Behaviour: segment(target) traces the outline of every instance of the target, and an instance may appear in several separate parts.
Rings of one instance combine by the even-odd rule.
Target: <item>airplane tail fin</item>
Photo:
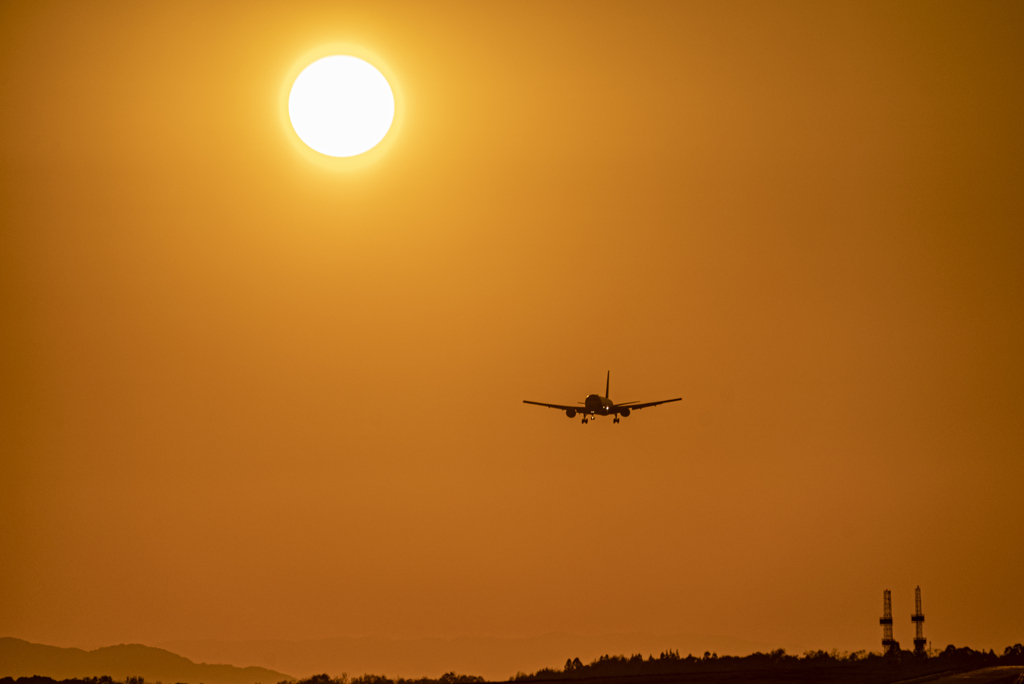
[[[610,369],[607,373],[606,382],[606,391],[605,398],[607,399],[609,398],[610,376]]]

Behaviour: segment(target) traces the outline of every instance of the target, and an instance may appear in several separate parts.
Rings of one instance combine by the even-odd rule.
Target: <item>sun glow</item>
[[[372,65],[356,57],[344,55],[334,55],[317,60],[305,68],[296,79],[289,94],[288,107],[290,121],[298,137],[313,150],[332,157],[350,157],[366,152],[378,144],[388,132],[394,119],[395,103],[391,88],[384,76]]]

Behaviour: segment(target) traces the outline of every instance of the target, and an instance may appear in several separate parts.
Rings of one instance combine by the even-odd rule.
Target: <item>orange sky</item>
[[[913,586],[923,588],[929,640],[995,649],[1024,639],[1024,231],[1024,50],[1021,3],[446,3],[3,3],[0,16],[0,634],[59,645],[373,635],[400,637],[631,632],[714,633],[791,648],[880,649],[881,590],[893,590],[897,638],[910,645]],[[284,114],[287,89],[298,68],[341,47],[371,60],[391,79],[399,107],[387,142],[361,159],[327,163],[298,144]],[[521,400],[574,402],[601,388],[610,368],[613,400],[683,399],[680,403],[586,426]]]

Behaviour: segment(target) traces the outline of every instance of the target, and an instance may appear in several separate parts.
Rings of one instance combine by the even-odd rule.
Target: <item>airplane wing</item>
[[[561,410],[567,410],[571,409],[578,412],[584,412],[584,407],[579,405],[575,406],[571,406],[551,404],[539,402],[524,400],[523,403],[537,405],[556,409]]]
[[[632,403],[624,405],[622,404],[616,404],[614,408],[626,408],[631,411],[677,401],[681,401],[681,398],[675,398],[673,399],[642,403]]]

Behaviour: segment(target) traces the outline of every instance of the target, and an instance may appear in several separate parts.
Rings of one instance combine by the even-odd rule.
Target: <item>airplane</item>
[[[681,398],[642,403],[635,401],[616,404],[609,399],[610,370],[606,378],[606,392],[604,398],[596,394],[591,394],[587,396],[584,402],[578,402],[584,406],[570,406],[553,404],[524,400],[524,403],[552,408],[564,411],[569,418],[574,418],[579,412],[583,415],[582,424],[587,424],[592,417],[614,415],[613,423],[620,423],[620,417],[628,417],[632,411],[681,400]]]

